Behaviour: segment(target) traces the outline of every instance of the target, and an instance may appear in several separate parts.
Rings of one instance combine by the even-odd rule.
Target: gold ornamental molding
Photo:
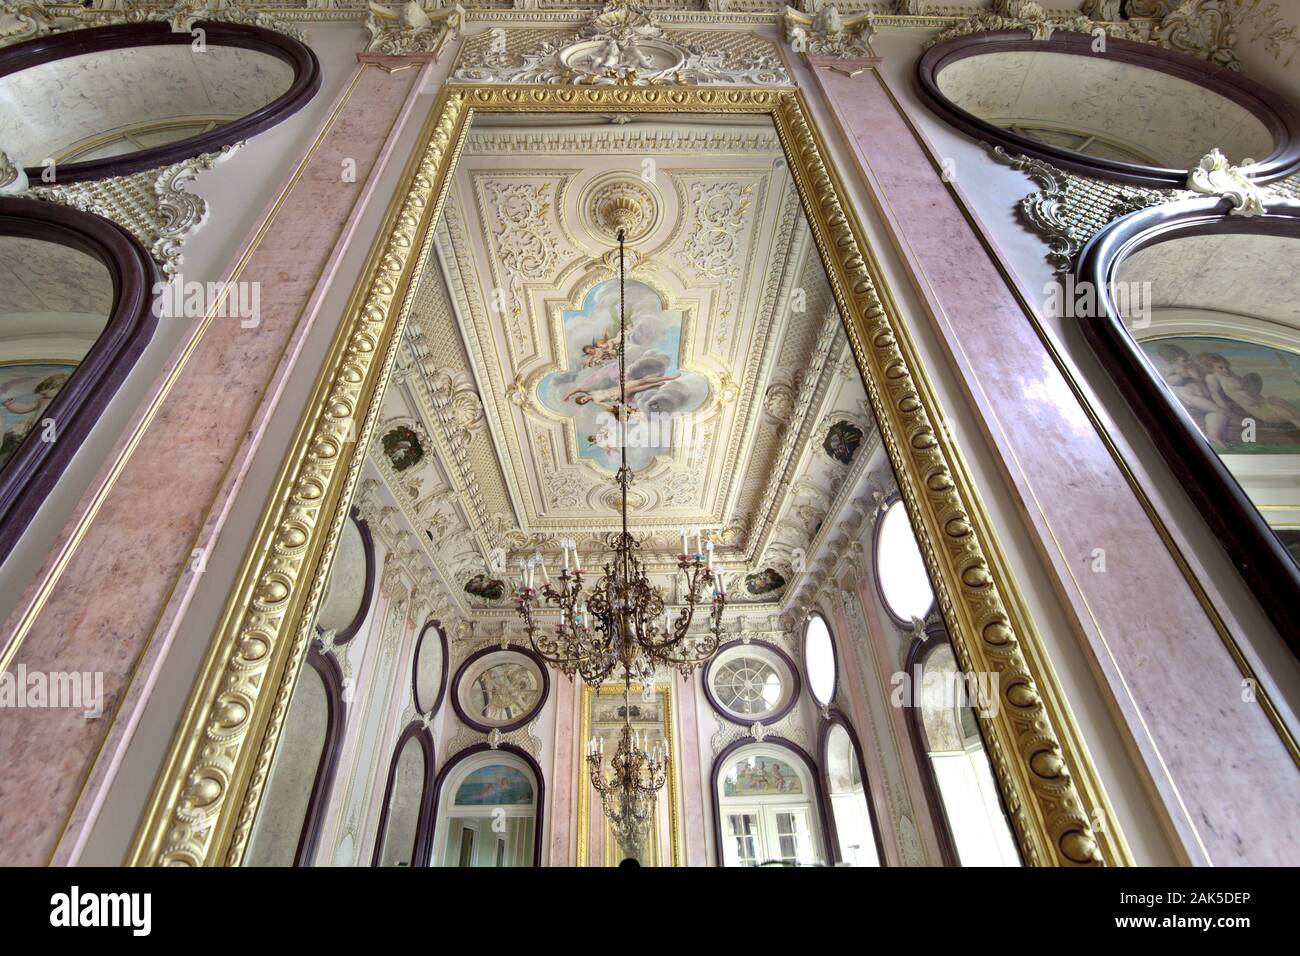
[[[445,87],[434,105],[331,348],[251,544],[128,855],[131,865],[238,865],[242,859],[295,684],[311,639],[312,623],[411,306],[413,280],[427,256],[459,152],[476,111],[515,113],[581,112],[748,113],[771,115],[784,149],[927,567],[963,669],[996,674],[1001,706],[981,720],[994,773],[1027,865],[1128,864],[1132,861],[1037,635],[993,534],[992,525],[959,451],[936,433],[942,411],[859,223],[798,90],[722,87],[550,87],[493,85]]]

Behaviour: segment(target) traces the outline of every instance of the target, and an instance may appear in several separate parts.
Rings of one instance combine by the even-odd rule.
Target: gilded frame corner
[[[773,119],[850,342],[962,668],[997,673],[1001,705],[994,716],[981,718],[991,763],[1024,860],[1029,865],[1127,864],[1132,859],[1117,826],[1094,827],[1093,819],[1114,820],[1104,793],[959,450],[935,431],[943,413],[863,229],[799,91],[771,88],[455,85],[444,87],[425,123],[276,481],[129,852],[132,865],[237,865],[241,862],[283,721],[311,637],[311,625],[368,443],[409,310],[413,276],[426,255],[474,112],[738,112],[768,114]]]

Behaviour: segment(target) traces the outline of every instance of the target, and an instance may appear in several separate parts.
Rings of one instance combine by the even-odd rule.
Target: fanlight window
[[[754,745],[739,749],[721,769],[715,783],[718,794],[723,862],[725,866],[814,865],[822,859],[813,786],[808,770],[795,754],[774,746]]]
[[[720,702],[731,711],[749,716],[760,716],[771,711],[781,699],[782,678],[772,665],[755,656],[739,655],[720,666],[713,686]]]
[[[513,755],[502,752],[489,752],[469,758],[450,777],[443,793],[438,826],[440,848],[436,858],[444,867],[523,867],[533,865],[534,833],[536,825],[536,784],[531,769]]]
[[[909,625],[916,619],[924,619],[934,604],[933,590],[905,508],[901,501],[896,501],[887,507],[880,519],[876,536],[874,565],[881,596],[890,615],[899,622]]]
[[[830,633],[825,621],[820,615],[814,614],[809,621],[805,636],[805,665],[811,691],[816,701],[823,706],[829,705],[835,696],[837,681],[837,671],[834,647]]]

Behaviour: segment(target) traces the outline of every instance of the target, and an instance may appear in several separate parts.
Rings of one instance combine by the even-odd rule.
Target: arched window
[[[309,652],[290,703],[243,863],[249,866],[310,865],[315,850],[334,779],[345,720],[345,704],[342,691],[343,674],[334,658],[314,647]]]
[[[825,861],[819,784],[811,771],[808,757],[791,744],[767,738],[764,742],[736,744],[721,753],[714,767],[715,826],[720,860],[723,866],[814,865]]]
[[[438,808],[434,864],[446,867],[523,867],[540,865],[542,782],[539,769],[533,760],[517,748],[502,746],[495,750],[481,744],[461,754],[442,772],[438,790]]]
[[[821,615],[815,613],[809,618],[804,637],[804,661],[810,690],[817,703],[824,707],[829,706],[835,696],[838,678],[835,648],[827,623]]]
[[[874,533],[874,570],[877,587],[884,607],[896,624],[910,628],[916,619],[924,620],[934,606],[934,593],[903,501],[897,499],[887,506],[877,520]]]
[[[822,729],[821,761],[829,805],[836,861],[855,866],[878,866],[882,864],[879,836],[866,784],[866,775],[856,737],[843,715],[834,712]]]
[[[956,860],[962,866],[1020,866],[1016,843],[1001,804],[1000,797],[978,727],[968,682],[958,667],[950,645],[936,636],[913,645],[907,670],[913,682],[909,717],[923,770],[929,774],[932,794],[942,814],[941,820]]]
[[[405,728],[396,745],[388,776],[373,857],[373,865],[396,867],[427,865],[431,797],[434,787],[434,749],[432,737],[422,721],[414,721]]]

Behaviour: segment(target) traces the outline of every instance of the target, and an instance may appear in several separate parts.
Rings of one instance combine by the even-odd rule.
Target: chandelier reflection
[[[657,795],[667,782],[667,749],[656,741],[647,753],[648,742],[646,732],[634,730],[631,724],[630,680],[625,679],[624,686],[623,724],[618,745],[612,757],[608,774],[604,768],[604,737],[594,736],[587,742],[587,759],[592,786],[601,796],[604,813],[611,823],[625,857],[639,858],[658,805]]]
[[[674,668],[687,675],[714,655],[720,643],[726,595],[720,570],[714,565],[713,542],[704,539],[699,530],[681,530],[681,551],[677,556],[677,570],[682,576],[682,604],[675,612],[669,608],[660,589],[651,583],[639,554],[642,544],[630,532],[628,494],[634,476],[627,464],[627,406],[624,346],[627,330],[624,291],[624,230],[617,231],[619,246],[619,400],[615,407],[622,464],[615,477],[621,492],[622,530],[606,537],[609,556],[595,585],[589,587],[574,540],[561,541],[563,566],[553,582],[541,554],[520,563],[522,581],[517,593],[517,605],[532,647],[545,660],[571,677],[577,672],[590,685],[597,686],[620,666],[625,681],[652,682],[659,667]],[[696,611],[708,604],[708,627],[690,632]]]

